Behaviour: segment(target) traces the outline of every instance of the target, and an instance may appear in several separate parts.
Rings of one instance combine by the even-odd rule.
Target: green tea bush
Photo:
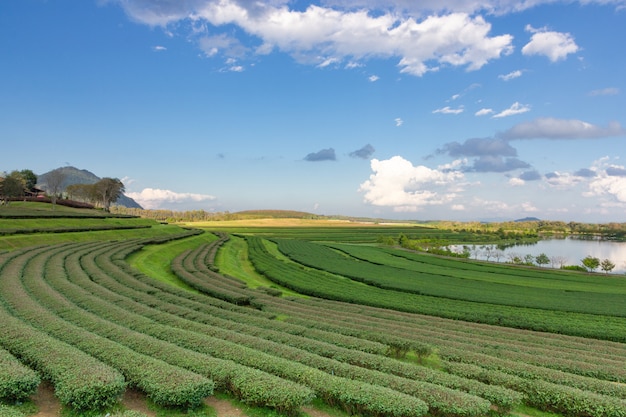
[[[40,382],[40,379],[37,373],[23,365],[12,355],[7,351],[0,348],[0,399],[16,401],[22,400],[35,392]]]
[[[126,387],[125,380],[121,374],[74,347],[64,343],[32,328],[19,320],[5,314],[0,310],[3,327],[0,337],[0,344],[17,356],[24,362],[41,373],[43,377],[53,382],[56,395],[62,404],[78,409],[98,409],[107,407],[116,403]]]

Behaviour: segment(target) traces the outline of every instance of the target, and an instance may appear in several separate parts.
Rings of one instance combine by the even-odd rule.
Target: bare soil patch
[[[40,384],[36,394],[31,397],[39,411],[32,417],[60,417],[62,408],[61,404],[54,394],[54,388],[50,383],[45,381]],[[155,417],[157,414],[148,407],[145,394],[139,391],[132,389],[127,389],[124,394],[121,401],[125,408],[129,410],[139,411],[150,417]],[[217,417],[246,417],[245,413],[226,399],[222,399],[211,396],[205,400],[206,404],[216,410]],[[330,417],[328,414],[310,407],[305,407],[302,411],[313,417]]]

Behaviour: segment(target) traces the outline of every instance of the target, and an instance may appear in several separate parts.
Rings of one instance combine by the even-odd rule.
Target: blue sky
[[[333,0],[309,1],[195,0],[3,0],[0,7],[0,171],[30,169],[39,174],[66,164],[124,181],[127,193],[146,208],[225,210],[286,209],[317,213],[405,219],[450,220],[514,219],[529,216],[555,220],[599,222],[626,221],[626,0],[487,0],[479,2],[472,0]]]

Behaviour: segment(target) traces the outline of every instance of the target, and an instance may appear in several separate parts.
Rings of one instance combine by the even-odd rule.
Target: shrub
[[[37,373],[21,364],[16,358],[7,351],[0,348],[0,399],[15,401],[23,400],[35,392],[40,382],[40,379]]]

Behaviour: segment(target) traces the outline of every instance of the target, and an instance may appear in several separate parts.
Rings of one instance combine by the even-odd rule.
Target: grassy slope
[[[177,256],[188,249],[192,249],[216,239],[215,235],[208,233],[201,235],[157,245],[150,245],[146,246],[140,251],[133,253],[127,260],[131,265],[139,270],[146,275],[159,280],[193,292],[198,292],[180,280],[171,270],[170,265],[172,260]]]
[[[247,244],[245,240],[235,236],[231,236],[231,239],[225,243],[218,253],[216,260],[216,264],[219,268],[222,274],[231,275],[239,278],[245,281],[250,288],[266,287],[277,288],[283,291],[283,295],[296,296],[301,296],[301,295],[285,288],[280,287],[262,275],[258,274],[248,259]]]

